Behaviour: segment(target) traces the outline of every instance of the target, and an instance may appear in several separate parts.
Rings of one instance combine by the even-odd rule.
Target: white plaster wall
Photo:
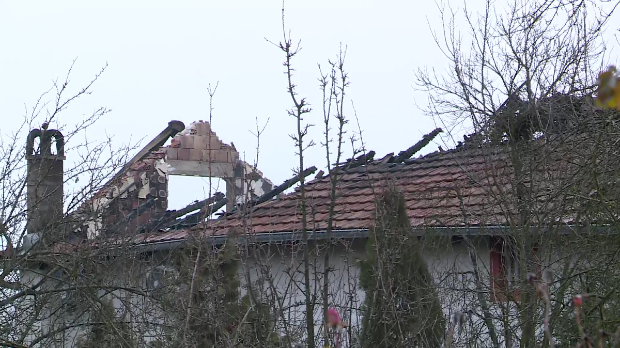
[[[305,337],[305,300],[304,291],[299,288],[303,286],[303,252],[298,246],[271,246],[269,255],[250,259],[240,270],[240,279],[246,279],[248,273],[252,282],[262,279],[265,287],[265,291],[269,291],[272,285],[276,290],[289,327],[289,333],[297,337]],[[442,248],[435,247],[432,242],[423,241],[423,255],[434,278],[446,317],[449,318],[454,312],[466,312],[474,302],[471,295],[473,291],[473,268],[468,245],[465,241],[451,242],[441,239]],[[329,281],[329,306],[337,308],[344,320],[350,323],[353,336],[361,329],[361,308],[364,301],[364,292],[359,285],[359,261],[365,257],[365,239],[353,242],[339,243],[330,253],[330,263],[331,269]],[[317,302],[314,311],[317,336],[322,332],[322,302],[323,271],[325,251],[310,256],[312,266],[310,272],[311,291]],[[488,290],[489,254],[488,242],[486,238],[478,238],[470,242],[471,248],[475,254],[482,281]],[[248,283],[244,280],[242,288]],[[283,333],[286,328],[280,327]]]
[[[56,348],[75,347],[80,332],[80,328],[61,329],[69,324],[74,318],[70,315],[57,316],[51,314],[62,302],[66,297],[65,292],[57,292],[52,295],[27,296],[17,303],[22,309],[25,317],[33,318],[37,317],[42,319],[24,327],[28,329],[25,342],[30,347],[51,347]],[[44,270],[32,269],[20,272],[21,281],[27,286],[33,286],[39,284],[43,278]],[[44,293],[48,290],[54,290],[57,283],[54,281],[46,281],[38,288],[40,292]],[[41,304],[45,304],[44,308],[40,309]],[[39,313],[34,308],[40,308]],[[25,324],[30,321],[24,321]],[[40,340],[43,336],[44,340]]]
[[[303,291],[303,250],[301,244],[289,245],[272,244],[260,257],[252,257],[244,261],[239,270],[242,296],[246,294],[247,277],[263,294],[276,293],[279,300],[274,309],[278,312],[283,312],[285,320],[280,320],[279,330],[283,333],[288,332],[292,337],[302,339],[305,335],[305,297]],[[488,242],[486,238],[477,238],[469,244],[463,241],[455,242],[444,239],[440,241],[422,240],[424,257],[434,278],[446,317],[455,312],[466,312],[474,302],[472,284],[472,274],[473,268],[468,246],[470,244],[476,255],[483,282],[488,286],[489,258]],[[364,301],[364,292],[359,285],[359,261],[365,257],[365,240],[339,242],[329,253],[331,270],[329,280],[329,306],[337,308],[344,320],[350,323],[353,336],[361,329],[361,307]],[[137,297],[115,292],[113,302],[119,313],[123,313],[123,305],[119,299],[126,298],[131,303],[133,320],[140,323],[151,322],[150,327],[136,325],[134,329],[141,333],[147,342],[158,335],[157,323],[163,324],[164,313],[156,313],[154,306]],[[323,269],[325,258],[325,250],[320,243],[314,250],[323,250],[310,255],[311,264],[310,279],[313,297],[317,300],[314,313],[317,337],[322,329],[322,303]],[[65,344],[57,347],[73,347],[80,334],[79,329],[65,332],[63,337]],[[57,317],[38,324],[42,333],[60,321]],[[24,272],[22,277],[34,282],[37,278],[36,273]],[[153,262],[159,263],[165,258],[162,252]],[[115,282],[130,281],[119,277]]]
[[[265,292],[270,292],[275,288],[278,298],[282,300],[275,310],[284,312],[290,335],[294,337],[305,336],[305,297],[303,288],[304,280],[303,253],[300,243],[294,246],[286,245],[271,245],[269,256],[249,259],[239,270],[241,279],[246,280],[248,273],[252,282],[262,279],[262,284]],[[329,278],[329,304],[339,310],[343,319],[358,327],[360,307],[363,301],[363,292],[359,287],[359,273],[358,260],[362,258],[364,250],[363,243],[354,242],[347,245],[339,244],[329,254],[331,270]],[[314,313],[317,333],[321,331],[322,315],[322,306],[323,272],[325,261],[325,252],[310,255],[311,264],[310,273],[311,292],[316,301]],[[242,294],[245,294],[247,281],[242,282]],[[281,332],[285,333],[284,322],[281,322]]]

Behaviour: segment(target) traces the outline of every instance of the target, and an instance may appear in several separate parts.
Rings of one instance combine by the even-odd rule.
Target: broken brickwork
[[[166,153],[162,146],[167,140],[185,128],[184,124],[179,121],[171,121],[166,129],[154,138],[142,149],[107,183],[87,202],[71,215],[74,237],[79,239],[94,238],[102,234],[119,234],[140,232],[140,227],[164,214],[167,208],[168,186],[168,165],[166,161]]]
[[[167,160],[170,165],[170,175],[180,175],[223,178],[226,182],[227,211],[231,212],[234,207],[257,198],[272,189],[273,185],[269,180],[263,177],[262,173],[243,161],[239,160],[239,154],[233,144],[225,144],[212,130],[209,123],[204,121],[193,122],[186,130],[176,135],[167,149]]]
[[[167,158],[171,164],[177,161],[188,162],[194,162],[198,164],[234,164],[239,159],[239,155],[233,145],[226,144],[219,139],[215,132],[211,131],[210,123],[203,121],[193,123],[186,129],[175,136],[172,140],[170,146],[166,148]],[[233,176],[225,173],[217,173],[216,177],[222,177]],[[178,174],[181,175],[196,175],[194,174]],[[202,176],[206,173],[196,173]]]
[[[75,215],[77,224],[75,230],[80,238],[95,238],[103,233],[107,235],[116,234],[139,233],[152,226],[171,213],[168,209],[168,175],[178,175],[223,178],[227,184],[226,200],[228,211],[248,200],[253,200],[271,190],[273,186],[271,182],[263,177],[262,173],[239,159],[239,154],[232,143],[226,144],[212,131],[209,123],[204,121],[193,122],[187,129],[180,121],[172,121],[164,131],[156,137],[131,160],[125,168],[118,173]],[[171,136],[170,146],[162,146]],[[187,202],[192,206],[196,202]]]

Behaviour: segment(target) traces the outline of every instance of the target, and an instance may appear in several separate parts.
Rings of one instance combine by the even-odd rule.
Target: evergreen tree
[[[421,255],[419,242],[413,233],[406,212],[406,205],[403,195],[394,188],[390,188],[376,200],[376,226],[371,230],[367,245],[367,259],[362,262],[360,281],[362,287],[365,291],[364,316],[362,327],[362,347],[440,347],[444,338],[445,320],[428,266]]]
[[[178,325],[187,325],[187,332],[172,332],[170,340],[159,340],[161,347],[182,345],[200,347],[222,346],[263,347],[278,347],[280,343],[275,327],[275,318],[272,308],[265,303],[264,296],[257,295],[253,284],[245,284],[248,294],[241,297],[241,284],[239,271],[241,267],[238,233],[230,233],[224,245],[214,247],[209,240],[197,240],[192,250],[176,254],[175,266],[179,271],[179,280],[185,285],[167,293],[165,312],[175,312],[178,316]],[[191,298],[191,304],[187,303],[187,298]],[[187,310],[187,305],[191,305],[191,311]]]
[[[91,309],[91,320],[93,325],[83,338],[77,343],[77,347],[82,348],[130,348],[135,346],[135,341],[131,334],[130,324],[116,317],[116,312],[111,302],[105,299],[100,299],[99,307]]]

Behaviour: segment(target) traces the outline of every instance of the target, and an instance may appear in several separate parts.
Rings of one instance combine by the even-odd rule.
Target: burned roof
[[[373,150],[339,164],[326,175],[322,171],[305,184],[307,212],[307,227],[312,239],[325,239],[331,200],[332,177],[337,181],[332,229],[335,235],[350,238],[366,235],[358,232],[371,230],[375,225],[376,199],[388,188],[395,188],[403,194],[410,222],[415,231],[440,230],[453,234],[495,231],[506,232],[506,227],[520,224],[517,204],[525,204],[532,213],[525,224],[536,226],[610,224],[610,216],[603,216],[606,209],[591,204],[600,192],[620,196],[615,179],[619,164],[617,151],[611,151],[616,140],[612,137],[610,144],[598,145],[588,135],[543,137],[515,146],[530,149],[516,157],[511,146],[471,140],[447,152],[442,150],[414,159],[409,158],[432,140],[441,130],[437,128],[407,150],[375,160]],[[302,229],[299,187],[289,194],[281,193],[315,171],[315,167],[308,168],[296,177],[241,204],[232,189],[233,208],[217,220],[204,220],[230,201],[229,195],[218,194],[202,201],[192,203],[183,209],[165,211],[165,205],[153,212],[152,203],[164,202],[167,195],[167,152],[171,147],[161,147],[174,128],[170,126],[142,150],[115,177],[131,174],[116,191],[103,190],[93,197],[125,200],[129,213],[115,217],[112,224],[105,219],[89,221],[88,229],[113,231],[112,240],[128,238],[138,244],[176,243],[198,236],[213,236],[223,240],[233,232],[267,241],[297,239]],[[205,143],[196,149],[194,138],[189,152],[222,151],[223,146],[218,139],[218,149]],[[133,183],[145,183],[135,193],[136,199],[127,200],[124,191]],[[239,167],[246,174],[247,163],[226,156],[226,163],[232,168]],[[517,162],[528,169],[530,174],[517,179],[513,165]],[[158,164],[164,172],[135,176],[146,166],[150,172],[155,170]],[[529,191],[529,197],[517,199],[519,188]],[[591,181],[594,166],[598,169],[596,187]],[[87,239],[95,238],[99,233],[89,233]],[[227,175],[236,175],[236,170],[227,170]],[[249,179],[246,175],[240,175],[239,180]],[[164,187],[151,187],[150,182]],[[214,175],[208,165],[208,175]],[[197,131],[193,136],[204,136]]]
[[[331,175],[337,175],[337,184],[335,210],[333,221],[333,230],[367,230],[374,226],[375,198],[391,184],[402,192],[407,203],[407,212],[413,228],[505,225],[509,222],[497,201],[503,197],[501,193],[489,188],[500,184],[503,189],[510,190],[509,178],[511,171],[506,161],[506,155],[502,152],[488,154],[479,149],[473,150],[456,149],[449,151],[441,151],[420,158],[394,163],[394,159],[399,157],[390,155],[353,168],[344,167],[337,171],[332,171]],[[301,230],[300,193],[299,187],[293,192],[251,207],[246,214],[238,213],[187,229],[153,234],[146,237],[145,242],[158,242],[184,239],[195,232],[218,236],[224,236],[235,230],[244,229],[250,234],[294,233]],[[330,175],[316,177],[305,184],[307,207],[308,230],[317,232],[326,231],[329,211],[331,184]]]
[[[332,177],[337,179],[332,231],[367,231],[375,226],[375,201],[387,187],[394,187],[403,194],[412,227],[417,230],[474,228],[478,230],[518,225],[517,201],[526,202],[532,212],[529,224],[540,226],[554,224],[575,224],[576,211],[582,208],[574,197],[587,196],[592,186],[581,180],[586,176],[577,174],[587,172],[591,164],[591,149],[583,137],[567,137],[555,143],[550,137],[526,142],[529,153],[522,153],[521,165],[527,166],[531,175],[516,180],[513,166],[515,162],[514,154],[510,146],[485,143],[474,143],[446,151],[441,150],[419,158],[409,159],[441,130],[434,130],[413,146],[397,155],[390,154],[376,161],[372,150],[333,168],[328,175],[319,174],[305,184],[307,212],[307,228],[317,240],[326,231],[328,223]],[[224,237],[234,232],[249,236],[260,236],[296,234],[302,230],[299,187],[289,194],[280,193],[297,182],[299,178],[294,178],[233,211],[229,211],[218,219],[203,221],[210,214],[199,213],[192,215],[192,219],[176,219],[181,213],[201,207],[207,203],[197,202],[181,210],[167,212],[157,220],[150,221],[141,228],[138,243],[161,243],[183,241],[193,236],[209,236]],[[529,197],[516,200],[518,187],[526,188]],[[227,197],[213,197],[212,205],[222,204]],[[301,176],[307,176],[316,171],[314,167],[303,171]],[[569,187],[576,194],[559,196]],[[202,207],[200,211],[214,212],[216,210]]]
[[[477,212],[484,212],[488,214],[488,193],[483,187],[483,183],[493,163],[479,153],[458,151],[431,154],[420,159],[399,163],[391,163],[385,158],[351,169],[345,169],[338,175],[334,221],[334,229],[369,229],[374,225],[375,198],[384,191],[388,185],[392,185],[402,192],[407,203],[407,210],[412,226],[457,226],[487,224],[503,224],[505,220],[498,216],[479,217]],[[299,190],[280,199],[263,204],[255,208],[250,218],[253,231],[257,233],[294,231],[300,229]],[[306,193],[308,208],[308,225],[310,230],[326,230],[329,209],[331,181],[330,176],[308,182],[306,186]],[[215,228],[228,228],[237,224],[236,218],[214,223]]]

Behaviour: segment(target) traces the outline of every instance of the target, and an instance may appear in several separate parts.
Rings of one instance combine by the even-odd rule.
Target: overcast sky
[[[171,119],[181,120],[187,125],[196,120],[208,120],[208,85],[220,82],[214,101],[213,129],[224,142],[231,143],[251,162],[255,155],[256,139],[251,135],[257,117],[260,124],[270,121],[261,139],[259,169],[276,184],[290,178],[297,163],[293,141],[288,136],[295,131],[295,121],[285,113],[291,102],[287,95],[282,53],[264,39],[278,41],[282,38],[281,0],[213,1],[128,1],[124,0],[88,1],[0,1],[0,132],[4,135],[13,129],[42,92],[50,88],[53,80],[65,75],[72,61],[77,58],[72,77],[73,88],[84,86],[106,63],[110,66],[95,86],[93,94],[62,115],[60,123],[72,125],[100,105],[113,109],[88,135],[95,138],[111,133],[119,144],[144,138],[143,144],[164,129]],[[299,95],[306,96],[315,110],[306,120],[317,125],[310,134],[317,143],[322,137],[322,118],[317,65],[337,56],[341,43],[347,46],[346,66],[351,82],[347,107],[353,99],[367,148],[376,151],[378,156],[406,149],[435,127],[434,121],[423,114],[417,105],[425,105],[425,95],[415,90],[414,70],[428,65],[444,72],[448,66],[433,42],[429,27],[440,28],[437,8],[433,1],[309,0],[288,0],[286,4],[286,23],[295,40],[301,40],[302,50],[294,62]],[[202,196],[205,179],[172,177],[171,181],[170,208],[179,208]],[[316,146],[308,151],[306,163],[320,167],[325,166],[324,149]],[[467,5],[475,11],[477,3],[471,0]],[[432,144],[425,152],[434,151],[438,145]]]

